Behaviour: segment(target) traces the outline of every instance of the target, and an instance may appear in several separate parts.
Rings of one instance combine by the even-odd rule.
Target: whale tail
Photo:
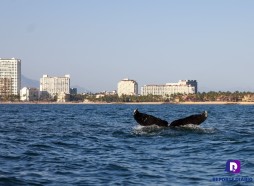
[[[205,111],[200,114],[191,115],[187,117],[176,120],[175,120],[169,124],[168,122],[159,118],[155,117],[154,116],[139,112],[138,109],[135,109],[133,113],[133,116],[134,118],[140,125],[145,126],[156,125],[164,127],[176,127],[185,125],[190,124],[199,125],[207,119],[208,115],[207,111]]]
[[[151,115],[145,114],[138,111],[138,109],[135,109],[133,113],[133,116],[134,118],[137,122],[138,123],[143,126],[157,125],[159,126],[166,127],[168,126],[168,122],[159,118],[155,117]]]
[[[208,117],[208,113],[209,112],[205,111],[200,114],[191,115],[187,117],[181,119],[175,120],[174,121],[170,123],[169,127],[174,127],[190,124],[199,125],[204,122],[207,118]]]

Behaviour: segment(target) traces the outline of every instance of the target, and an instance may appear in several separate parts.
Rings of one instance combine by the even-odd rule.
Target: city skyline
[[[199,92],[212,90],[217,91],[254,91],[254,82],[252,78],[254,63],[253,45],[254,41],[254,27],[253,23],[254,14],[253,10],[254,1],[217,1],[207,2],[195,0],[191,1],[130,1],[126,2],[114,1],[74,1],[34,1],[30,0],[18,1],[5,1],[1,3],[2,11],[1,22],[4,26],[0,33],[2,43],[0,47],[1,58],[10,58],[14,57],[22,60],[22,71],[25,76],[31,79],[37,80],[44,74],[50,74],[56,76],[64,74],[72,74],[72,86],[78,85],[96,93],[105,90],[116,90],[118,81],[126,77],[137,80],[139,85],[152,84],[162,84],[170,82],[176,82],[180,79],[194,79],[199,81]]]

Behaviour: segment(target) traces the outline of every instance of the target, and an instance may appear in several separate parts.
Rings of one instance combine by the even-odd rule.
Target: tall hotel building
[[[20,94],[21,84],[21,61],[22,60],[13,58],[9,59],[1,59],[0,57],[0,95],[4,96],[13,95],[18,95]]]
[[[119,97],[123,95],[138,95],[138,83],[136,81],[132,80],[126,78],[126,79],[121,80],[118,84],[118,88],[117,92]]]
[[[50,77],[47,75],[43,75],[42,79],[41,77],[40,80],[40,88],[41,96],[48,96],[53,97],[60,94],[64,93],[66,94],[70,94],[70,75],[66,75],[63,77]]]
[[[150,95],[148,94],[155,95],[160,95],[164,97],[170,96],[171,95],[180,93],[181,94],[193,94],[197,93],[197,81],[195,80],[181,80],[177,83],[168,83],[164,85],[145,85],[142,87],[141,88],[141,95]]]

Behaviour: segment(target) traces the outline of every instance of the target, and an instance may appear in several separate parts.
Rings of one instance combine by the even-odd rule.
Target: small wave
[[[119,138],[129,138],[133,137],[130,133],[129,131],[119,130],[115,131],[112,133],[113,138],[114,137]]]
[[[13,186],[17,185],[21,186],[25,185],[23,186],[28,185],[38,185],[38,186],[42,184],[35,183],[37,184],[33,183],[29,182],[31,181],[26,181],[23,179],[18,178],[13,176],[6,176],[0,175],[0,185],[12,186],[13,184]]]
[[[109,163],[105,168],[109,170],[110,172],[112,170],[117,172],[121,171],[128,172],[129,170],[128,165],[123,165],[119,163]]]

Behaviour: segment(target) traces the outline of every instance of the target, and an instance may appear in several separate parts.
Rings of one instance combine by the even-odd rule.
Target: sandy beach
[[[195,105],[230,105],[234,104],[245,105],[254,105],[254,102],[224,102],[215,101],[211,102],[182,102],[177,104]]]
[[[108,102],[110,103],[106,102],[0,102],[0,104],[95,104],[99,105],[110,104],[121,104],[132,105],[130,104],[137,105],[152,105],[169,104],[174,104],[191,105],[231,105],[235,104],[240,105],[254,105],[254,102],[224,102],[215,101],[211,102],[180,102],[176,103],[160,102]]]

